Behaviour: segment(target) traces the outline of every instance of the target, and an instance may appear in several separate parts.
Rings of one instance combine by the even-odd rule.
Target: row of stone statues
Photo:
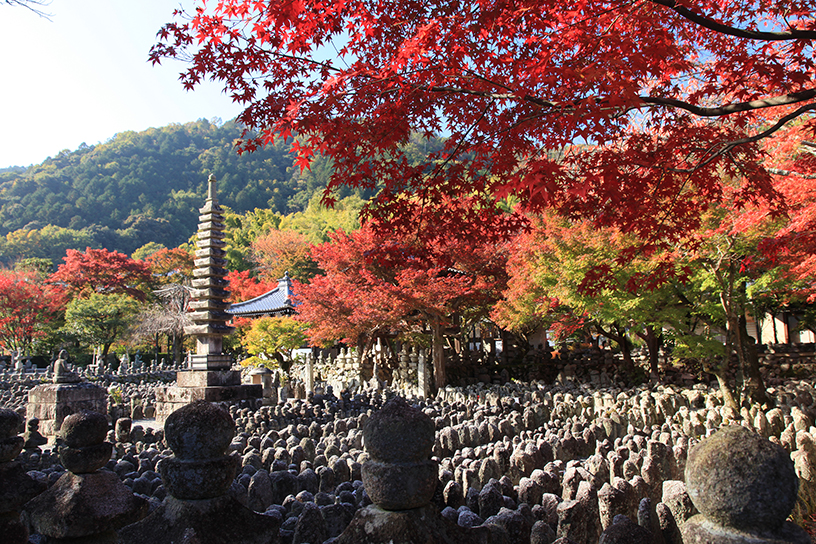
[[[0,408],[0,533],[7,544],[25,544],[30,530],[52,541],[108,543],[235,542],[266,544],[279,541],[280,518],[256,513],[241,503],[228,491],[242,464],[240,453],[229,449],[235,433],[235,422],[224,408],[198,400],[172,413],[165,422],[165,441],[174,454],[161,460],[156,468],[169,495],[148,514],[148,503],[122,483],[116,473],[103,468],[111,458],[113,444],[105,441],[109,431],[106,416],[89,410],[67,416],[60,431],[59,459],[67,471],[50,488],[27,475],[17,458],[25,443],[17,434],[22,421],[16,412]],[[692,503],[699,514],[680,520],[683,544],[807,543],[811,540],[801,528],[785,520],[796,502],[798,481],[791,460],[783,448],[740,426],[725,427],[690,450],[685,470],[686,482],[672,482],[682,488],[674,495]],[[359,510],[334,544],[404,542],[429,543],[504,542],[489,524],[469,527],[452,523],[431,504],[437,491],[437,462],[431,458],[435,429],[430,416],[396,396],[364,422],[363,438],[368,459],[362,464],[362,480],[372,505]],[[653,543],[650,498],[642,499],[637,521],[618,514],[597,541],[604,544]],[[324,542],[326,534],[319,532],[320,514],[313,502],[304,502],[293,542]],[[566,536],[554,541],[551,528],[539,520],[531,531],[530,542],[573,543]],[[559,518],[577,501],[565,500],[558,505]],[[658,515],[677,517],[661,502],[656,509]],[[311,515],[316,523],[307,523]]]

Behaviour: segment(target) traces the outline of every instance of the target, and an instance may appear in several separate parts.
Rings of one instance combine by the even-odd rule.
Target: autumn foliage
[[[144,262],[135,260],[121,253],[104,249],[87,248],[84,252],[68,249],[64,258],[65,263],[60,265],[55,273],[50,277],[50,281],[64,286],[69,295],[87,297],[94,293],[109,294],[126,294],[137,300],[145,300],[146,296],[142,288],[150,279],[150,269]]]
[[[261,295],[275,288],[278,284],[277,280],[273,281],[266,281],[251,275],[249,271],[229,271],[225,278],[229,281],[230,300],[233,302],[239,302],[246,301]]]
[[[441,351],[442,328],[451,324],[454,314],[464,321],[486,317],[490,307],[500,296],[506,284],[505,265],[506,254],[501,247],[484,244],[479,246],[467,243],[453,235],[428,243],[414,237],[382,236],[370,225],[350,234],[336,233],[330,242],[312,248],[312,256],[325,273],[314,277],[309,284],[295,283],[298,302],[298,318],[310,324],[308,335],[313,344],[330,344],[339,340],[359,346],[366,350],[376,338],[427,332],[434,338],[434,362],[437,384],[444,384],[445,377]]]
[[[59,287],[43,283],[35,272],[17,272],[3,269],[0,273],[0,347],[4,350],[20,350],[24,353],[37,338],[44,336],[50,323],[56,319],[65,301],[62,291]]]
[[[148,266],[156,282],[161,284],[176,283],[181,283],[192,278],[194,265],[194,258],[190,253],[180,248],[162,248],[143,259]]]
[[[781,194],[772,186],[772,167],[760,146],[779,137],[783,129],[799,122],[798,140],[813,132],[816,90],[813,85],[816,20],[809,2],[646,1],[582,0],[567,3],[551,0],[496,1],[420,0],[385,2],[306,0],[291,2],[224,0],[217,3],[197,2],[195,11],[162,28],[150,59],[181,58],[191,61],[181,80],[188,89],[212,77],[245,109],[239,119],[248,127],[241,150],[251,150],[281,138],[290,141],[302,169],[318,154],[332,159],[335,169],[324,200],[339,186],[372,188],[384,184],[368,213],[385,224],[422,234],[421,225],[452,224],[464,234],[514,234],[528,214],[553,209],[568,218],[587,218],[602,226],[615,225],[638,235],[647,246],[675,240],[699,226],[700,212],[724,199],[724,187],[735,182],[740,203],[764,203],[778,210]],[[408,164],[403,147],[416,132],[427,137],[448,134],[445,147],[419,164]],[[471,213],[463,216],[450,202],[464,201]],[[506,197],[518,205],[511,214],[503,204]]]

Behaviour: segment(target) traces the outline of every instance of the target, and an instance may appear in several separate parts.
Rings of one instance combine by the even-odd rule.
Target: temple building
[[[292,283],[287,271],[282,278],[278,279],[278,286],[270,291],[259,296],[243,302],[238,303],[234,303],[225,311],[233,316],[249,318],[254,318],[266,316],[276,317],[281,316],[290,316],[296,313],[295,305],[292,300],[294,294],[292,288]]]

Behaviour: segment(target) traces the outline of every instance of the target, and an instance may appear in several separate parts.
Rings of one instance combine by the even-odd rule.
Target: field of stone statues
[[[132,420],[150,413],[156,389],[167,381],[146,374],[129,381],[98,381],[109,390],[107,420],[79,414],[64,420],[60,450],[43,440],[31,418],[23,435],[28,390],[39,383],[37,378],[6,375],[0,390],[0,453],[0,522],[21,513],[32,543],[96,537],[101,542],[275,542],[285,543],[400,542],[573,543],[810,542],[805,530],[816,502],[815,391],[810,378],[777,379],[769,390],[776,407],[745,406],[739,414],[723,406],[718,389],[712,385],[644,385],[632,388],[576,383],[550,384],[527,382],[444,388],[434,398],[397,403],[388,390],[290,400],[270,407],[253,404],[207,407],[172,416],[161,430],[149,420]],[[58,500],[70,487],[87,490],[73,502]],[[12,442],[24,447],[9,460]],[[116,516],[95,514],[112,510],[121,509]]]

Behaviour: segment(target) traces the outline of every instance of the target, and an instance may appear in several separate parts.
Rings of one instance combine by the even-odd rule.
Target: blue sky
[[[106,141],[117,133],[217,117],[228,121],[241,111],[215,84],[207,83],[190,92],[185,91],[177,78],[185,65],[176,62],[153,66],[147,62],[148,52],[161,25],[172,20],[172,11],[179,6],[190,8],[192,0],[53,0],[45,9],[51,20],[41,18],[27,9],[0,4],[0,147],[0,167],[38,163],[64,149],[75,150],[82,142],[92,145]]]

